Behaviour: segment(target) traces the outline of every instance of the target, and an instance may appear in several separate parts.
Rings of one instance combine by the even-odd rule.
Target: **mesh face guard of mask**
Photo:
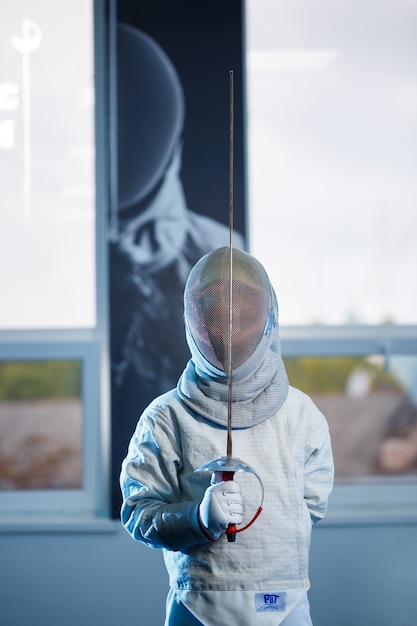
[[[229,363],[229,310],[230,288],[230,248],[225,247],[214,250],[200,259],[191,271],[185,287],[184,300],[186,324],[199,351],[210,364],[223,371],[227,371]],[[250,357],[257,347],[263,336],[270,311],[272,307],[272,291],[269,279],[263,267],[254,257],[239,249],[233,249],[232,312],[232,368],[236,369]]]

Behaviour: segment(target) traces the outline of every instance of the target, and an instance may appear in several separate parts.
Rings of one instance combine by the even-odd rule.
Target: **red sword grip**
[[[227,529],[226,531],[227,541],[230,542],[235,542],[236,540],[236,533],[237,529],[235,524],[229,524]],[[234,472],[230,471],[226,471],[221,473],[222,475],[222,480],[225,481],[233,480],[234,478]]]

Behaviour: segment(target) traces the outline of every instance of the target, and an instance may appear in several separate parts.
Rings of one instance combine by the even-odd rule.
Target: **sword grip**
[[[230,542],[235,542],[236,540],[236,525],[230,523],[226,531],[227,541]],[[234,472],[230,471],[224,471],[226,472],[221,472],[221,479],[224,481],[229,481],[234,479]]]

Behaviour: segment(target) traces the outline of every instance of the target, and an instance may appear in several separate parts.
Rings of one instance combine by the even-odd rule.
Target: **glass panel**
[[[1,2],[0,39],[0,290],[2,297],[0,312],[0,329],[92,327],[95,323],[95,259],[94,110],[94,93],[92,1],[78,0],[63,3],[44,0]]]
[[[341,6],[332,0],[247,0],[248,148],[251,236],[251,252],[264,263],[282,301],[281,320],[282,324],[417,323],[417,176],[417,37],[417,1],[375,0],[354,0]]]
[[[0,490],[64,489],[79,489],[82,484],[82,434],[81,361],[11,361],[0,363]]]
[[[417,477],[417,357],[393,356],[390,361],[388,372],[384,368],[383,357],[371,356],[367,358],[340,357],[336,358],[286,358],[285,362],[290,382],[294,386],[308,393],[327,418],[332,438],[336,477],[341,480],[362,480],[380,476],[389,477]]]

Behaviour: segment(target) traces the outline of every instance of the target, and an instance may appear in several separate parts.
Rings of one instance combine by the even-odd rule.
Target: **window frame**
[[[102,489],[97,489],[97,481],[101,463],[96,463],[100,458],[103,445],[100,424],[100,397],[97,391],[100,387],[99,373],[100,369],[100,345],[96,342],[59,341],[46,343],[25,341],[20,343],[10,342],[1,346],[1,361],[27,361],[78,360],[81,364],[82,444],[82,485],[80,489],[20,490],[4,491],[0,493],[0,500],[5,511],[4,515],[26,515],[36,512],[50,514],[54,511],[67,511],[82,517],[89,515],[100,515],[104,508]]]

